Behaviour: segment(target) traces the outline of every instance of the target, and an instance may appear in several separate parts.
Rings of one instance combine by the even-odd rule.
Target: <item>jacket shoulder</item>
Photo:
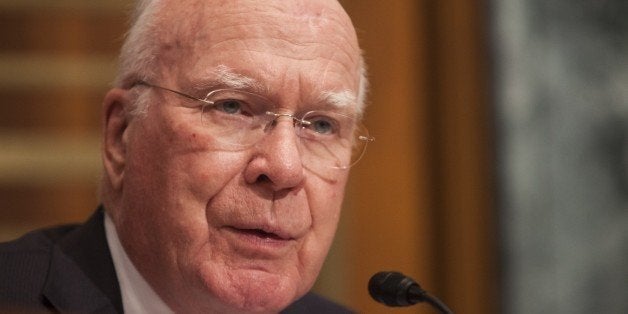
[[[23,306],[35,304],[39,304],[42,300],[40,294],[44,286],[49,267],[52,250],[53,245],[66,234],[75,228],[75,226],[63,226],[59,227],[39,230],[31,232],[15,240],[8,242],[0,243],[0,309],[2,304],[10,304],[14,306]]]
[[[61,226],[32,231],[14,240],[0,243],[0,256],[16,254],[32,252],[30,253],[45,252],[49,252],[52,245],[61,239],[65,235],[75,229],[79,225],[65,225]]]

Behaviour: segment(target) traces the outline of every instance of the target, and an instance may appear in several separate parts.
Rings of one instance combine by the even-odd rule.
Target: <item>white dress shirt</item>
[[[125,313],[136,313],[140,314],[145,313],[174,313],[157,294],[141,275],[133,264],[124,250],[119,240],[116,229],[109,215],[105,212],[105,225],[106,237],[113,261],[119,284],[122,298],[123,309]]]

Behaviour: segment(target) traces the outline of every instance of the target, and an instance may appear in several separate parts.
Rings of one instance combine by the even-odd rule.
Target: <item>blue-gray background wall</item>
[[[492,0],[492,14],[495,101],[497,115],[498,147],[503,265],[504,313],[628,313],[628,124],[628,1],[620,0]]]

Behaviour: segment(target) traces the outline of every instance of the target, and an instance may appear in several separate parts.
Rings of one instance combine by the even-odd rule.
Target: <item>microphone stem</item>
[[[429,293],[425,293],[423,296],[425,302],[429,303],[431,305],[435,308],[442,314],[453,314],[453,312],[441,301],[437,298],[428,294]]]

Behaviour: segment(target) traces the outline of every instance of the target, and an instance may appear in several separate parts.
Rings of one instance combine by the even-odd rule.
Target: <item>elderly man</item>
[[[274,313],[282,311],[301,313],[343,313],[346,309],[309,292],[325,259],[337,226],[349,167],[357,162],[371,138],[360,123],[366,83],[361,55],[350,19],[335,0],[238,0],[226,1],[192,0],[178,1],[156,0],[139,2],[134,21],[121,52],[121,67],[115,87],[105,95],[103,115],[103,158],[102,207],[83,225],[37,231],[0,247],[0,304],[16,309],[86,312]]]

